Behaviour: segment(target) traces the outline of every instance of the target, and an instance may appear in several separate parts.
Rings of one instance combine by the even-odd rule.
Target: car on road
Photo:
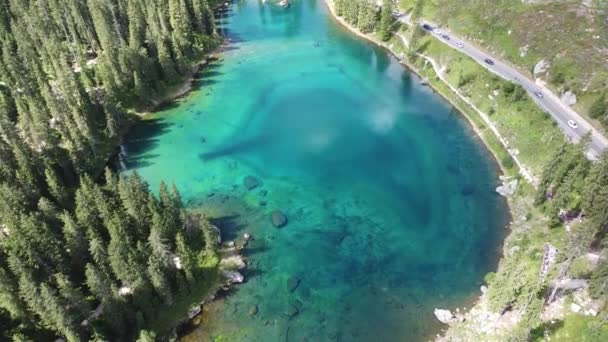
[[[488,58],[487,58],[483,61],[487,64],[491,66],[495,65],[495,62],[492,60]]]
[[[425,30],[429,31],[433,31],[433,27],[431,25],[427,24],[423,24],[422,26]]]
[[[578,123],[573,120],[568,120],[567,122],[568,126],[572,128],[573,129],[577,129],[578,127]]]
[[[449,41],[450,39],[450,38],[447,34],[443,34],[442,37],[444,39]]]
[[[401,15],[401,12],[397,10],[393,10],[392,12],[393,16],[398,17],[402,16]]]
[[[542,92],[540,91],[535,91],[534,94],[537,98],[543,98],[544,96]]]
[[[459,48],[463,48],[464,46],[465,45],[461,42],[456,42],[456,46]]]
[[[444,33],[439,29],[435,28],[434,30],[433,28],[433,32],[438,35],[442,35]]]

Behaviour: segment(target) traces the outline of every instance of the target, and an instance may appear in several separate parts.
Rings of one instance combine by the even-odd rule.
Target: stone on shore
[[[284,213],[281,213],[283,212],[277,210],[273,212],[271,216],[272,222],[272,223],[276,228],[280,228],[285,226],[288,222],[288,220]]]
[[[238,272],[236,271],[224,271],[223,274],[227,281],[232,284],[237,283],[242,283],[244,280],[244,276]]]
[[[244,180],[244,184],[247,189],[248,190],[252,190],[259,186],[260,184],[260,183],[257,178],[256,178],[252,176],[246,176]]]
[[[445,324],[451,324],[457,322],[457,319],[455,315],[449,310],[441,309],[437,309],[437,307],[434,311],[434,313],[435,317],[441,322]]]
[[[513,195],[517,189],[518,181],[517,179],[516,179],[509,182],[505,182],[500,186],[496,188],[496,192],[502,196],[505,197],[509,197]]]
[[[193,307],[188,310],[188,318],[191,319],[192,319],[201,313],[202,310],[200,305],[196,305],[198,306]]]
[[[219,264],[222,269],[235,270],[241,270],[245,268],[246,268],[246,264],[242,257],[239,255],[235,255],[222,259]]]

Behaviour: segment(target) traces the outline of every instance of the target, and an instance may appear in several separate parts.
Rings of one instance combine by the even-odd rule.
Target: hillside
[[[562,95],[563,100],[584,116],[594,118],[593,124],[605,130],[608,125],[608,107],[606,98],[608,91],[608,62],[608,2],[595,0],[528,0],[524,1],[490,0],[471,1],[467,0],[430,0],[425,2],[423,18],[438,23],[474,43],[486,49],[497,57],[512,63],[532,77],[547,84],[555,93]],[[413,8],[415,0],[400,0],[401,8],[407,10]]]

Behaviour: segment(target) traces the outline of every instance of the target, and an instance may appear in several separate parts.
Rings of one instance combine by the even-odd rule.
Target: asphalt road
[[[532,80],[514,68],[503,62],[498,60],[475,46],[442,29],[432,31],[424,30],[436,38],[451,47],[458,50],[467,55],[492,72],[505,79],[521,85],[530,95],[538,105],[552,116],[569,140],[577,142],[589,132],[592,132],[592,137],[588,153],[589,157],[593,159],[597,158],[608,145],[608,140],[604,137],[583,118],[571,108],[562,103],[558,97],[545,87],[538,85]],[[405,16],[397,18],[404,23],[409,24]],[[426,24],[435,27],[432,23],[421,23]],[[570,126],[568,122],[575,123],[575,125]],[[485,61],[490,59],[492,63]]]

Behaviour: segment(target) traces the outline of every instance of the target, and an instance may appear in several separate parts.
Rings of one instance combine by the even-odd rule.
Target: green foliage
[[[465,74],[460,73],[459,75],[457,87],[460,88],[461,88],[470,83],[476,78],[476,74],[475,73],[471,73]]]
[[[393,27],[395,23],[395,19],[392,13],[395,8],[395,4],[394,0],[384,0],[381,10],[380,17],[379,30],[379,34],[382,40],[385,41],[389,40],[392,34]]]
[[[507,169],[512,169],[514,166],[515,168],[515,162],[513,158],[509,155],[507,155],[501,159],[501,164]]]
[[[595,298],[605,298],[608,294],[608,261],[606,258],[605,252],[603,260],[599,264],[597,268],[593,273],[591,277],[590,288],[590,294]]]
[[[520,85],[510,82],[504,82],[502,88],[505,97],[510,100],[514,102],[518,102],[523,100],[526,97],[527,93],[524,88]]]
[[[589,109],[589,114],[591,117],[600,121],[605,125],[608,125],[608,99],[605,93],[598,98],[594,101]]]
[[[181,279],[186,279],[191,285],[203,281],[207,271],[196,259],[196,254],[215,255],[216,229],[203,217],[185,214],[178,190],[173,187],[169,192],[165,185],[160,201],[151,195],[147,184],[136,174],[119,178],[107,170],[105,186],[98,184],[84,176],[76,192],[75,208],[62,207],[43,198],[40,202],[45,204],[44,216],[35,212],[40,206],[27,207],[27,201],[16,200],[5,204],[0,216],[10,224],[0,241],[0,309],[6,310],[14,320],[32,325],[40,325],[50,328],[71,341],[78,341],[100,336],[111,339],[127,339],[137,335],[136,327],[145,327],[148,319],[172,304],[185,288]],[[95,307],[102,308],[99,316],[86,324],[81,324]],[[179,270],[174,262],[174,256],[183,258]],[[8,196],[11,190],[6,186],[0,194]],[[134,321],[139,321],[138,326],[130,325]],[[188,230],[182,220],[189,222]]]
[[[350,24],[358,28],[365,33],[369,33],[377,31],[382,39],[386,41],[390,38],[395,21],[392,12],[395,7],[394,0],[388,0],[384,1],[379,14],[377,7],[377,2],[372,0],[334,0],[334,8],[337,15],[344,18]]]
[[[532,268],[516,259],[517,258],[508,258],[489,284],[488,298],[490,307],[492,311],[500,312],[509,306],[528,300],[525,294],[529,294],[529,290],[537,281],[537,275]]]

